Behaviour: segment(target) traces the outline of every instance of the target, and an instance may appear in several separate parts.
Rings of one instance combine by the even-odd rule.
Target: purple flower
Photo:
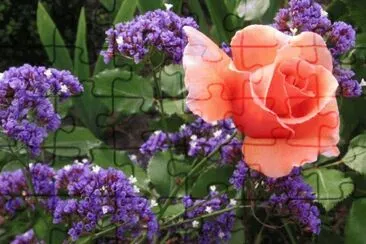
[[[40,153],[40,147],[49,132],[55,131],[60,125],[61,121],[60,117],[54,110],[52,103],[49,99],[50,96],[58,96],[63,99],[75,94],[82,92],[83,88],[76,77],[75,77],[68,71],[60,71],[52,68],[38,67],[26,64],[19,67],[12,67],[3,73],[0,79],[0,125],[4,133],[11,138],[20,142],[27,146],[34,157]]]
[[[274,212],[282,216],[288,216],[299,223],[305,230],[319,235],[321,222],[319,218],[320,214],[318,208],[314,204],[315,196],[311,187],[306,183],[303,180],[300,173],[301,172],[300,168],[294,168],[289,176],[274,179],[276,178],[268,178],[264,180],[265,186],[269,192],[273,192],[273,193],[267,203],[272,208]]]
[[[331,33],[330,31],[328,42],[331,46],[330,50],[334,56],[340,55],[345,53],[355,46],[356,33],[352,26],[340,21],[338,22],[334,22],[332,26]]]
[[[230,47],[227,43],[223,42],[221,45],[221,49],[230,57],[232,57],[232,52]]]
[[[352,70],[347,69],[343,69],[337,62],[333,70],[333,73],[340,85],[339,89],[339,93],[345,97],[357,97],[361,95],[362,93],[362,89],[360,85],[357,80],[356,80],[352,78],[356,75],[355,74]]]
[[[234,225],[235,218],[235,214],[234,210],[231,210],[207,219],[194,220],[179,227],[192,230],[184,235],[184,241],[188,243],[222,243],[231,239],[231,231]],[[204,199],[195,200],[188,196],[184,196],[182,200],[186,211],[184,218],[186,220],[192,219],[227,208],[233,207],[225,194],[219,195],[219,193],[215,191],[211,191],[209,195]],[[193,230],[197,229],[198,234]]]
[[[42,244],[46,242],[42,241],[38,241],[36,236],[32,228],[26,232],[22,234],[16,236],[14,240],[10,243],[13,244]]]
[[[241,190],[244,186],[245,180],[248,174],[249,169],[245,162],[242,160],[237,163],[236,168],[233,173],[229,181],[233,186],[236,190]]]
[[[119,23],[113,28],[106,31],[108,47],[107,51],[102,51],[101,53],[104,57],[104,61],[107,63],[118,53],[124,56],[130,57],[134,59],[135,63],[141,62],[150,51],[151,48],[155,48],[165,54],[165,60],[174,63],[181,63],[184,48],[187,43],[187,38],[181,29],[185,26],[198,27],[197,23],[190,17],[184,18],[180,17],[171,11],[156,10],[154,11],[149,11],[143,15],[137,16],[134,20],[124,23]]]
[[[331,27],[331,22],[324,13],[321,6],[313,0],[290,0],[288,4],[290,6],[285,9],[280,9],[275,18],[274,19],[274,27],[283,32],[287,33],[291,33],[291,29],[297,29],[301,32],[306,31],[310,31],[315,32],[321,35],[325,34]]]
[[[235,131],[235,127],[233,123],[230,119],[219,121],[213,124],[205,122],[203,119],[199,118],[189,124],[182,125],[180,130],[178,132],[170,133],[166,133],[159,131],[157,131],[151,135],[148,139],[140,148],[140,152],[144,155],[150,157],[158,152],[167,150],[169,146],[177,152],[193,157],[207,156],[209,154],[220,145],[224,143]],[[232,164],[238,162],[242,156],[241,148],[243,143],[239,140],[234,138],[221,147],[219,151],[220,155],[220,160],[216,161],[221,165],[226,164]],[[142,166],[146,166],[146,161]],[[146,158],[147,161],[150,158]]]
[[[65,200],[59,200],[53,213],[53,219],[54,223],[67,223],[71,221],[72,225],[68,232],[72,240],[76,240],[83,234],[95,231],[98,222],[106,217],[110,217],[111,222],[117,226],[116,230],[117,236],[121,241],[130,241],[145,231],[149,240],[153,238],[158,229],[157,219],[151,210],[148,201],[144,198],[138,195],[136,188],[122,172],[112,168],[107,169],[103,169],[97,166],[92,167],[90,164],[75,163],[77,164],[66,166],[57,172],[56,179],[56,187],[59,192],[65,191],[70,197]]]
[[[26,179],[21,169],[11,172],[4,172],[0,174],[0,214],[3,216],[13,216],[17,210],[23,209],[27,207],[34,209],[35,200],[27,184]],[[46,165],[38,164],[30,165],[30,173],[32,177],[32,182],[34,190],[34,195],[36,195],[38,200],[42,206],[49,210],[52,210],[57,200],[56,195],[54,180],[53,178],[55,174],[52,168]]]

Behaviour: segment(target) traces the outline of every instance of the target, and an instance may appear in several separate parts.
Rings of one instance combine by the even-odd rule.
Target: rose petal
[[[206,36],[197,30],[191,27],[184,27],[184,30],[188,37],[188,44],[184,50],[183,63],[185,71],[185,84],[189,93],[187,99],[187,105],[191,111],[201,117],[206,121],[211,122],[222,119],[230,116],[231,106],[230,99],[227,98],[230,96],[229,88],[225,81],[230,78],[230,73],[227,68],[231,60],[221,49]]]
[[[292,128],[295,130],[295,135],[292,139],[279,138],[275,138],[275,134],[272,138],[267,138],[261,139],[249,137],[245,137],[243,148],[244,158],[250,167],[257,170],[270,177],[281,177],[289,174],[291,170],[294,166],[300,166],[306,163],[317,161],[317,155],[322,154],[328,156],[338,156],[339,152],[337,145],[339,138],[339,124],[337,103],[335,97],[324,109],[320,114],[304,124],[297,125]]]
[[[236,33],[231,42],[231,47],[234,61],[235,65],[238,70],[249,71],[253,71],[266,65],[273,63],[277,55],[277,51],[287,43],[290,37],[272,27],[264,25],[251,25],[241,30]]]
[[[325,42],[321,36],[315,33],[311,32],[303,32],[298,35],[293,37],[289,42],[289,46],[291,47],[290,52],[296,51],[300,51],[300,56],[298,57],[312,64],[320,65],[327,69],[327,70],[332,71],[333,63],[331,54]]]
[[[288,137],[293,133],[292,129],[282,122],[275,113],[265,106],[265,96],[261,95],[266,93],[266,87],[268,87],[271,80],[271,74],[273,74],[273,66],[270,65],[258,70],[250,76],[250,80],[236,78],[237,81],[242,79],[241,85],[233,86],[232,90],[236,91],[236,97],[232,101],[233,119],[237,128],[246,135],[257,138],[271,138],[275,134],[279,137]],[[234,70],[238,77],[242,71]],[[233,84],[240,84],[238,83],[230,83]],[[240,97],[238,91],[240,91]]]
[[[307,99],[296,105],[291,107],[293,118],[280,118],[281,121],[287,125],[292,124],[300,124],[305,122],[316,116],[319,112],[323,110],[328,103],[333,100],[336,90],[338,86],[338,82],[331,72],[319,65],[316,65],[314,70],[314,74],[308,77],[308,82],[306,90],[313,92],[314,96]],[[301,71],[298,72],[301,73]]]

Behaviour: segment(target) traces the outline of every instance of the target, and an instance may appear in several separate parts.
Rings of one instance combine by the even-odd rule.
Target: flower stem
[[[180,188],[187,180],[188,179],[194,175],[207,161],[209,159],[217,152],[218,152],[221,147],[231,141],[232,138],[235,137],[236,133],[235,131],[230,137],[221,144],[216,147],[212,152],[205,157],[192,168],[189,172],[182,180],[181,184],[175,186],[172,191],[169,197],[163,206],[159,214],[159,218],[161,218],[171,202],[178,192]]]
[[[193,221],[214,216],[227,212],[237,209],[242,208],[250,207],[250,205],[239,205],[241,206],[236,206],[219,210],[209,214],[199,216],[195,218],[189,219],[176,223],[162,226],[160,229],[161,230],[170,228],[176,226],[186,223],[189,223]]]

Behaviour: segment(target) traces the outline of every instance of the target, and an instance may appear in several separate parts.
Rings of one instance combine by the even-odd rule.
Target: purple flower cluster
[[[34,193],[32,193],[28,186],[22,170],[18,170],[11,172],[4,172],[0,174],[0,216],[13,216],[17,210],[23,209],[27,207],[34,208],[35,196],[43,206],[52,211],[56,201],[56,196],[54,180],[55,173],[52,168],[41,164],[30,165],[30,174],[31,174]]]
[[[189,156],[193,157],[206,156],[214,150],[218,146],[224,143],[235,131],[235,126],[231,120],[223,120],[213,124],[207,123],[203,119],[199,118],[187,125],[182,125],[180,130],[178,132],[170,133],[166,133],[161,131],[157,131],[151,135],[148,139],[140,148],[140,152],[144,155],[151,156],[160,151],[166,151],[170,147],[174,148],[179,153],[183,153]],[[241,158],[242,153],[241,152],[242,142],[236,138],[233,138],[232,140],[220,148],[220,157],[219,164],[229,164],[238,162]]]
[[[247,177],[249,170],[248,165],[247,167],[246,163],[242,160],[237,163],[236,168],[233,173],[229,181],[236,190],[241,190],[244,186],[246,177]]]
[[[355,73],[351,70],[342,68],[339,64],[336,63],[333,70],[333,73],[339,82],[340,86],[340,90],[339,91],[343,96],[348,97],[356,97],[361,96],[362,92],[362,88],[358,82],[359,81],[352,79],[355,75]]]
[[[314,205],[315,196],[311,187],[311,186],[304,182],[300,173],[301,172],[300,168],[294,168],[290,175],[276,179],[272,178],[268,178],[264,180],[265,186],[268,191],[273,193],[267,203],[278,214],[284,216],[288,216],[299,223],[305,230],[319,235],[321,222],[319,218],[320,212],[316,205]]]
[[[69,71],[60,71],[52,68],[48,69],[44,67],[37,67],[26,64],[19,67],[12,67],[0,75],[0,123],[3,133],[15,140],[19,141],[27,146],[33,155],[38,155],[40,151],[40,147],[48,132],[54,131],[59,127],[61,122],[60,117],[55,111],[51,101],[49,99],[50,96],[59,96],[62,100],[72,95],[81,93],[83,89],[77,78],[72,75]]]
[[[355,76],[353,72],[341,68],[339,64],[339,56],[348,52],[355,46],[356,33],[352,26],[340,21],[332,23],[328,18],[326,12],[322,9],[321,5],[312,0],[289,0],[289,8],[280,9],[275,18],[273,26],[283,32],[289,34],[295,29],[300,32],[307,31],[311,31],[322,35],[327,42],[327,45],[334,58],[334,74],[340,84],[340,94],[346,97],[350,97],[361,96],[362,90],[358,82],[351,77]]]
[[[12,240],[11,244],[42,244],[46,242],[42,241],[38,241],[36,236],[32,228],[26,232],[20,235],[17,235],[13,241]]]
[[[71,198],[58,201],[53,215],[55,223],[73,222],[72,227],[68,232],[74,241],[82,234],[94,231],[98,222],[109,216],[111,222],[117,226],[116,231],[116,236],[122,241],[127,241],[137,237],[140,233],[147,231],[147,237],[151,240],[158,229],[158,223],[149,205],[148,200],[138,195],[138,188],[132,185],[130,181],[122,172],[112,168],[107,169],[103,169],[97,166],[91,167],[91,164],[83,164],[79,163],[71,166],[67,166],[63,169],[59,170],[56,177],[56,187],[58,191],[66,191]]]
[[[124,23],[119,23],[113,28],[106,31],[108,47],[107,51],[102,51],[101,53],[104,57],[105,62],[107,63],[118,53],[124,56],[130,57],[134,59],[135,63],[140,63],[150,51],[152,47],[164,53],[166,62],[180,63],[182,58],[184,48],[187,43],[187,38],[181,29],[185,26],[190,26],[198,29],[198,26],[194,19],[189,17],[185,18],[180,17],[171,11],[155,10],[138,16],[131,21]]]
[[[221,45],[221,49],[230,57],[232,57],[232,52],[231,48],[227,43],[223,42]]]
[[[192,220],[192,222],[184,224],[183,229],[193,230],[185,234],[184,239],[184,243],[222,243],[231,239],[231,231],[234,225],[235,219],[235,210],[230,210],[209,219],[204,219],[204,221],[196,220]],[[232,207],[236,204],[236,200],[229,200],[226,194],[220,194],[214,190],[211,190],[210,194],[205,199],[193,200],[190,196],[186,196],[182,199],[186,212],[184,216],[185,220],[194,219],[210,213]],[[195,229],[198,231],[193,231]]]
[[[343,54],[347,52],[352,48],[355,46],[356,33],[352,26],[343,22],[339,21],[333,23],[328,39],[328,42],[331,47],[330,50],[333,55],[336,56]]]
[[[143,232],[147,232],[147,237],[150,241],[158,230],[158,224],[156,218],[150,208],[149,201],[138,195],[139,190],[122,172],[112,168],[105,169],[86,163],[74,163],[76,164],[66,166],[56,172],[47,165],[39,164],[31,165],[30,170],[34,191],[40,204],[53,216],[53,221],[55,224],[64,223],[71,223],[71,227],[68,232],[74,242],[83,234],[96,231],[97,224],[104,219],[107,219],[116,226],[116,236],[122,241],[128,241],[134,238]],[[4,172],[0,174],[0,216],[13,216],[17,210],[27,208],[34,209],[35,205],[35,198],[30,197],[30,192],[23,173],[20,169],[13,172]]]
[[[274,20],[274,27],[283,32],[287,33],[291,33],[291,29],[296,29],[301,32],[306,31],[310,31],[315,32],[322,35],[328,32],[331,27],[331,22],[328,18],[326,13],[325,13],[320,5],[313,0],[290,0],[288,4],[288,8],[280,9]]]

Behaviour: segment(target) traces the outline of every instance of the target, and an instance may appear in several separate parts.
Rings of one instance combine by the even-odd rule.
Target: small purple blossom
[[[328,38],[328,42],[330,46],[330,50],[333,55],[335,56],[343,54],[347,52],[352,48],[355,46],[356,34],[356,33],[352,26],[343,22],[339,21],[338,22],[334,22]]]
[[[233,173],[229,181],[233,186],[236,190],[241,190],[244,186],[246,177],[248,176],[249,169],[245,162],[242,160],[237,163],[236,168]]]
[[[13,216],[17,210],[23,209],[27,207],[34,209],[35,200],[28,186],[22,170],[17,170],[12,172],[4,172],[0,174],[0,214],[4,216],[8,215]],[[40,203],[49,210],[52,210],[57,200],[56,195],[54,182],[53,178],[56,173],[49,166],[40,164],[30,165],[30,173],[32,177],[32,182],[34,190],[34,195],[36,195]]]
[[[122,172],[112,168],[104,169],[97,167],[93,167],[89,164],[84,164],[78,163],[67,167],[58,171],[56,177],[56,186],[58,191],[66,191],[70,197],[65,200],[59,200],[53,213],[53,219],[54,223],[66,223],[71,221],[72,225],[68,233],[75,242],[82,234],[93,232],[96,228],[97,223],[103,218],[109,215],[111,222],[119,226],[116,229],[117,237],[122,241],[128,241],[135,238],[144,231],[150,241],[158,230],[157,219],[151,210],[147,199],[142,197],[137,194],[136,188]]]
[[[362,89],[358,81],[352,78],[356,75],[355,74],[352,70],[342,68],[339,64],[336,64],[333,70],[333,73],[340,85],[339,88],[339,92],[342,96],[347,97],[357,97],[361,95],[362,93]]]
[[[61,99],[65,99],[70,96],[81,93],[83,89],[77,78],[72,75],[69,71],[60,71],[52,68],[38,67],[26,64],[19,67],[12,67],[3,73],[0,79],[0,126],[5,134],[11,138],[20,142],[27,146],[34,157],[40,153],[40,147],[49,132],[55,131],[60,126],[61,122],[60,116],[56,113],[49,97],[58,95]]]
[[[183,225],[182,228],[193,230],[185,234],[184,241],[190,243],[222,243],[231,239],[231,232],[234,225],[235,217],[235,211],[231,210],[215,216],[209,219],[200,220],[196,223],[193,221]],[[186,211],[184,218],[186,220],[192,219],[221,210],[232,207],[229,199],[226,194],[219,195],[219,193],[215,191],[211,191],[209,195],[204,199],[193,199],[189,196],[183,197],[182,201]],[[196,229],[198,233],[194,233],[194,229]]]
[[[324,13],[321,6],[313,0],[290,0],[288,4],[289,7],[285,9],[280,9],[275,18],[274,19],[274,27],[283,32],[289,34],[291,33],[291,29],[297,29],[301,32],[306,31],[310,31],[315,32],[322,35],[329,31],[331,27],[331,22]]]
[[[182,125],[180,130],[178,132],[168,133],[157,131],[151,135],[145,143],[140,147],[140,151],[143,155],[151,157],[158,152],[168,150],[170,147],[179,153],[183,153],[191,157],[207,156],[209,154],[220,145],[224,143],[236,130],[234,125],[231,119],[219,121],[213,124],[205,122],[203,119],[199,118],[189,124]],[[241,148],[243,143],[235,137],[219,149],[220,156],[219,165],[235,163],[241,159],[242,155]]]
[[[273,193],[267,203],[277,214],[284,216],[288,216],[299,223],[305,230],[319,235],[321,222],[319,218],[320,214],[319,210],[316,205],[314,205],[315,196],[311,187],[311,186],[304,182],[300,172],[301,172],[300,168],[294,168],[291,173],[287,176],[275,179],[276,178],[267,178],[264,180],[265,186],[269,192],[273,192]]]
[[[135,63],[141,62],[150,51],[151,47],[155,48],[165,54],[165,58],[168,62],[177,63],[175,64],[181,63],[184,48],[187,43],[187,38],[182,30],[184,26],[198,27],[197,23],[191,17],[180,17],[171,11],[155,10],[138,16],[131,21],[124,23],[119,23],[113,28],[106,31],[108,47],[107,51],[102,51],[101,53],[104,57],[104,61],[107,63],[118,53],[124,56],[130,57],[134,59]]]
[[[232,52],[230,47],[227,43],[223,42],[221,45],[221,49],[230,57],[232,57]]]
[[[13,244],[42,244],[46,242],[42,241],[38,241],[36,236],[32,228],[26,232],[22,234],[16,236],[14,240],[10,243]]]

